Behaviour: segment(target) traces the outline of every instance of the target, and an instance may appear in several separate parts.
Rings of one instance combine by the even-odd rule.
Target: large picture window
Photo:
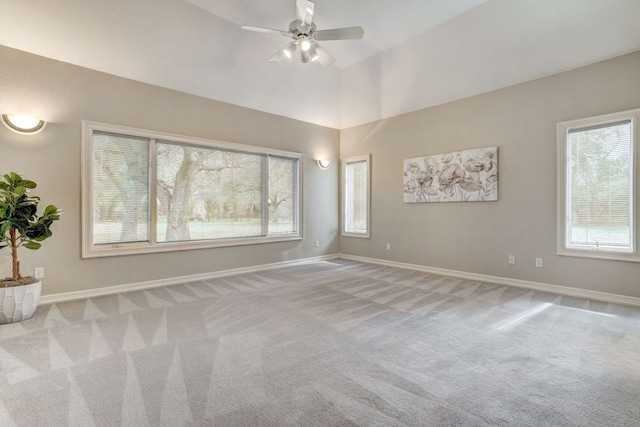
[[[559,172],[560,180],[559,191],[558,252],[563,255],[570,255],[640,261],[637,255],[636,240],[637,217],[635,208],[637,192],[635,183],[636,169],[636,135],[635,128],[640,110],[626,112],[558,124]]]
[[[301,238],[300,154],[234,144],[203,140],[83,121],[83,256],[90,257],[269,242]]]

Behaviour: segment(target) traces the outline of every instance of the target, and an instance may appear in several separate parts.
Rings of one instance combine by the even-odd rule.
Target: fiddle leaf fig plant
[[[12,276],[0,282],[0,286],[13,286],[36,282],[31,276],[23,278],[20,272],[20,263],[18,259],[18,248],[22,247],[33,250],[41,249],[41,242],[53,235],[50,229],[53,221],[60,219],[62,212],[54,205],[47,206],[41,216],[36,213],[40,200],[39,196],[30,196],[29,192],[36,187],[36,182],[25,180],[14,171],[0,178],[0,249],[7,247],[11,249],[12,263]]]

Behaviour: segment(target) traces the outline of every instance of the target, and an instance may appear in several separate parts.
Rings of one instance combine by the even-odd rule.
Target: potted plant
[[[41,290],[41,281],[30,276],[23,277],[20,272],[20,263],[18,259],[18,248],[22,247],[33,250],[40,249],[42,241],[48,238],[52,235],[50,228],[54,220],[60,220],[61,211],[55,206],[51,205],[46,207],[42,216],[38,217],[37,210],[40,198],[36,196],[30,196],[28,192],[36,187],[36,182],[25,180],[14,171],[0,178],[0,249],[7,247],[11,249],[12,265],[12,276],[0,281],[0,323],[13,323],[29,318],[36,310]]]

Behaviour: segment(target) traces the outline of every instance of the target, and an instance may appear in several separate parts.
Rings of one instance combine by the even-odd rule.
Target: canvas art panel
[[[410,203],[485,201],[496,201],[498,197],[498,147],[486,147],[442,154],[404,159],[404,203]]]

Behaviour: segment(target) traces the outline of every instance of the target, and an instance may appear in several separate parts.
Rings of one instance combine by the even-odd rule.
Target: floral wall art
[[[412,158],[404,160],[404,202],[409,203],[480,201],[496,201],[498,197],[498,147],[487,147],[456,152]]]

